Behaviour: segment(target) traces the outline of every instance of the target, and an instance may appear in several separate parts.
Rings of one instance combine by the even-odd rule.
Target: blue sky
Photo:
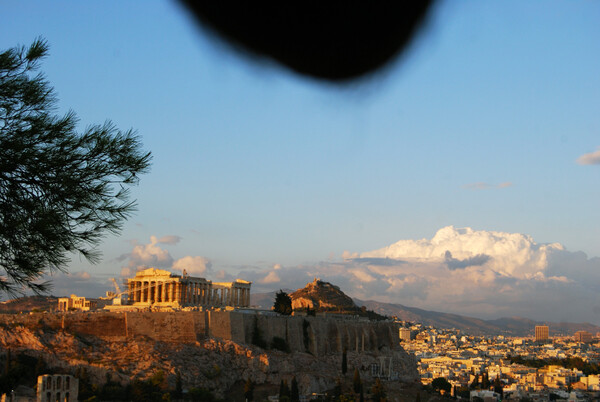
[[[301,77],[266,62],[257,63],[236,54],[202,32],[177,3],[165,1],[134,2],[20,1],[5,1],[0,8],[0,49],[29,44],[40,35],[50,43],[50,55],[41,67],[58,94],[60,111],[75,110],[83,127],[110,119],[121,129],[135,128],[154,157],[152,170],[134,191],[140,208],[118,237],[108,237],[101,246],[105,259],[95,268],[76,257],[69,270],[100,278],[106,288],[107,279],[140,262],[131,255],[136,246],[161,249],[169,255],[164,265],[188,256],[204,258],[206,276],[246,274],[257,282],[275,265],[327,277],[326,264],[343,262],[342,253],[366,253],[403,240],[432,239],[438,230],[447,226],[530,235],[536,244],[559,243],[570,252],[584,252],[589,262],[600,256],[600,165],[575,163],[580,156],[596,152],[600,146],[600,41],[600,3],[555,1],[541,2],[441,2],[408,52],[382,74],[349,87],[338,87]],[[390,291],[388,300],[430,308],[427,299],[408,299]],[[287,284],[279,274],[281,282],[263,281],[264,287],[301,286],[302,276]]]

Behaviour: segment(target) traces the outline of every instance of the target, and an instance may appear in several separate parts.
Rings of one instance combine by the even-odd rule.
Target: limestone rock
[[[221,398],[233,385],[249,378],[257,384],[269,384],[277,387],[283,378],[289,382],[296,375],[301,393],[323,392],[334,387],[341,374],[341,353],[336,352],[319,355],[301,352],[287,353],[275,350],[267,350],[226,340],[220,340],[208,338],[194,343],[160,342],[144,336],[137,336],[125,339],[101,338],[86,334],[75,334],[60,330],[31,328],[22,325],[5,326],[0,333],[0,349],[10,348],[13,353],[24,353],[37,357],[43,357],[47,364],[73,374],[77,368],[85,368],[96,383],[101,384],[106,380],[106,374],[110,373],[111,378],[124,384],[135,378],[146,379],[161,369],[166,375],[171,387],[175,385],[176,371],[181,373],[184,388],[199,387],[209,389]],[[385,347],[380,350],[371,350],[363,352],[349,350],[347,354],[349,371],[356,367],[361,371],[361,378],[370,378],[371,364],[379,364],[383,360],[391,362],[391,371],[397,374],[399,380],[411,382],[418,378],[415,359],[400,348],[392,350]]]
[[[341,291],[340,288],[328,282],[324,282],[316,277],[313,282],[309,283],[303,288],[296,291],[290,294],[293,309],[299,309],[308,308],[312,309],[345,310],[351,310],[358,309],[352,299]]]

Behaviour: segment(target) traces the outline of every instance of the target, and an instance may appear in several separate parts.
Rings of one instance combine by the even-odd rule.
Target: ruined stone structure
[[[84,297],[79,297],[73,294],[68,298],[58,298],[58,311],[64,311],[75,310],[88,311],[96,308],[96,302],[94,301],[88,300]]]
[[[128,280],[129,305],[138,306],[171,307],[178,308],[188,306],[220,307],[224,306],[247,307],[250,303],[250,292],[251,282],[238,279],[234,282],[224,283],[214,283],[204,278],[187,276],[184,270],[183,275],[177,275],[165,270],[161,270],[154,268],[150,268],[137,273],[135,277]]]
[[[47,375],[38,376],[37,391],[37,401],[46,402],[52,402],[56,401],[67,402],[74,402],[78,400],[78,392],[79,388],[78,379],[70,375],[59,374],[55,375]]]

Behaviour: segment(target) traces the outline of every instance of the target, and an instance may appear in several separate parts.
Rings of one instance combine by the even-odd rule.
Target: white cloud
[[[258,281],[261,283],[266,284],[279,283],[281,280],[276,272],[272,271],[273,272],[269,272],[265,277]]]
[[[137,271],[148,268],[172,269],[181,272],[185,269],[188,274],[197,276],[206,274],[211,268],[212,264],[208,258],[200,256],[187,256],[174,260],[169,251],[163,248],[161,245],[173,245],[178,243],[182,238],[175,235],[170,235],[159,238],[151,235],[149,244],[140,244],[134,241],[132,251],[119,257],[118,260],[122,261],[127,260],[127,265],[122,267],[120,273],[121,277],[132,277]]]
[[[579,157],[576,161],[578,164],[583,165],[600,165],[600,147],[599,149],[593,152],[584,154]]]
[[[341,262],[321,262],[303,266],[264,270],[255,267],[244,271],[244,277],[255,282],[254,292],[277,290],[268,284],[283,288],[297,289],[317,276],[338,286],[348,295],[365,300],[369,299],[440,311],[486,318],[494,318],[517,315],[539,320],[600,322],[600,258],[589,259],[583,252],[568,252],[558,243],[538,244],[529,236],[520,234],[449,227],[441,228],[431,239],[403,240],[378,250],[358,254],[344,253]],[[279,281],[270,282],[275,276]]]
[[[149,244],[135,244],[130,254],[126,255],[125,258],[129,260],[128,268],[141,269],[150,267],[167,268],[171,266],[173,262],[173,259],[168,251],[161,248],[158,244],[160,243],[156,236],[151,236]]]
[[[367,269],[353,268],[355,269],[349,269],[348,272],[353,275],[358,280],[365,283],[370,283],[376,280],[376,278],[371,275],[368,271]]]
[[[355,252],[353,253],[347,250],[342,253],[342,258],[345,260],[356,258],[360,257],[359,256],[359,254]]]
[[[193,275],[202,275],[206,273],[212,266],[211,262],[207,258],[200,256],[186,256],[175,261],[172,266],[173,269],[181,272],[185,269],[188,274]]]
[[[564,250],[559,243],[547,244],[536,244],[530,236],[514,233],[509,233],[489,231],[476,231],[470,228],[456,229],[452,225],[439,230],[432,239],[410,240],[403,240],[378,250],[362,253],[359,258],[383,258],[416,262],[434,262],[443,263],[452,269],[465,268],[471,266],[483,266],[499,273],[522,278],[546,268],[548,253],[552,250]]]

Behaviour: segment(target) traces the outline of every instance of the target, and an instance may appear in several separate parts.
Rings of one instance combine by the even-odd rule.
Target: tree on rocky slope
[[[63,270],[73,252],[82,255],[91,262],[99,261],[99,254],[96,248],[105,234],[119,232],[124,222],[135,209],[135,202],[129,199],[129,186],[137,183],[141,174],[147,172],[150,165],[151,155],[141,149],[139,138],[133,131],[122,132],[110,122],[89,126],[80,134],[76,130],[78,119],[72,110],[63,116],[56,115],[57,100],[53,88],[38,71],[40,61],[47,55],[48,45],[43,39],[36,39],[30,47],[15,47],[0,53],[0,223],[0,290],[13,294],[28,289],[38,292],[47,291],[49,284],[37,282],[44,273],[55,270]]]
[[[288,294],[281,290],[276,293],[275,301],[273,307],[274,311],[284,315],[291,315],[292,311],[292,300]]]

